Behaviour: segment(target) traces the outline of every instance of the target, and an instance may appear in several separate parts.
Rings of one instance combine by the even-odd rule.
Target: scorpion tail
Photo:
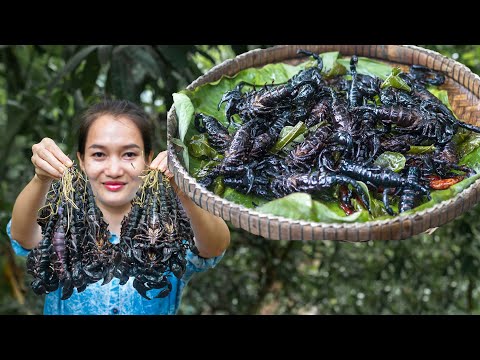
[[[317,67],[318,67],[320,72],[322,71],[323,67],[323,59],[317,54],[303,49],[299,49],[298,51],[297,49],[297,54],[304,54],[310,56],[312,56],[316,61],[317,59]]]
[[[456,120],[456,123],[461,127],[477,133],[480,133],[480,127],[478,127],[474,125],[462,122],[463,121]]]

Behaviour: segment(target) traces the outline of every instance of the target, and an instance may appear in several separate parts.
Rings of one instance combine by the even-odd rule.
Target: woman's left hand
[[[163,172],[165,176],[166,176],[170,179],[173,178],[173,175],[168,168],[168,161],[167,150],[160,152],[151,163],[150,166],[151,169],[158,169]]]
[[[159,153],[151,163],[150,166],[151,169],[159,169],[169,180],[172,187],[179,198],[188,198],[183,191],[182,192],[175,182],[173,173],[168,169],[168,158],[166,150]]]

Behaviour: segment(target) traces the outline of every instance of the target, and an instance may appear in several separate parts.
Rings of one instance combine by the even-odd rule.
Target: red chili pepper
[[[339,202],[341,203],[339,204],[342,209],[345,213],[346,215],[350,215],[354,213],[355,211],[352,207],[344,203]]]
[[[442,190],[447,189],[451,186],[459,182],[465,178],[462,176],[456,176],[456,177],[444,179],[434,179],[430,180],[430,188],[434,189],[435,190]]]
[[[367,209],[367,207],[359,195],[357,194],[355,197],[356,199],[359,203],[360,204],[366,209]]]

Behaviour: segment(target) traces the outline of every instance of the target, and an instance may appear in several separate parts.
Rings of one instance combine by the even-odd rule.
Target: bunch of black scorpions
[[[49,293],[61,288],[61,300],[69,299],[75,288],[79,294],[91,284],[103,279],[102,286],[108,283],[114,278],[118,278],[121,286],[133,277],[133,286],[144,298],[148,299],[147,290],[158,289],[157,298],[166,297],[172,288],[169,276],[181,278],[186,270],[186,253],[188,249],[198,253],[194,244],[193,233],[187,215],[166,177],[159,171],[151,170],[149,175],[150,183],[138,191],[128,215],[123,219],[119,243],[113,243],[109,240],[110,234],[101,211],[97,205],[89,182],[75,169],[70,169],[72,175],[68,190],[62,181],[53,182],[47,197],[46,205],[40,209],[37,221],[42,230],[42,239],[39,245],[30,252],[27,258],[27,272],[33,276],[32,289],[38,295]]]
[[[460,127],[480,134],[480,128],[457,120],[452,111],[427,89],[428,84],[438,86],[445,82],[445,75],[423,66],[413,64],[408,71],[398,75],[409,87],[411,91],[390,87],[383,87],[381,78],[357,73],[358,56],[351,56],[348,81],[345,76],[325,77],[322,73],[323,63],[321,55],[299,49],[299,54],[313,57],[317,64],[299,72],[285,83],[257,86],[242,81],[234,88],[224,93],[218,105],[218,110],[225,102],[225,115],[230,126],[226,127],[213,117],[199,112],[195,116],[194,123],[197,130],[207,134],[208,142],[224,158],[197,181],[209,189],[219,176],[225,185],[245,194],[251,193],[270,200],[296,192],[305,192],[316,196],[331,198],[332,189],[336,189],[334,196],[347,215],[354,213],[353,198],[371,213],[371,208],[366,190],[358,182],[366,184],[370,192],[382,199],[387,214],[396,215],[390,204],[395,200],[399,213],[415,208],[422,200],[431,199],[430,189],[444,189],[464,178],[476,174],[472,168],[458,165],[459,160],[453,138]],[[295,125],[302,121],[309,129],[303,141],[287,152],[273,153],[269,151],[279,138],[282,128]],[[404,154],[406,161],[405,167],[399,172],[375,165],[377,157],[386,151]],[[409,154],[410,146],[434,146],[434,152],[422,154]],[[252,90],[242,91],[245,85],[252,85]],[[232,126],[236,129],[233,134],[227,130]],[[240,122],[233,119],[234,114],[238,116]]]

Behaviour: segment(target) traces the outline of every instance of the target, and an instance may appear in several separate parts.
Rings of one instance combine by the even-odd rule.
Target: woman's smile
[[[107,181],[102,184],[107,188],[107,190],[114,192],[122,190],[126,184],[125,182],[111,181]]]

